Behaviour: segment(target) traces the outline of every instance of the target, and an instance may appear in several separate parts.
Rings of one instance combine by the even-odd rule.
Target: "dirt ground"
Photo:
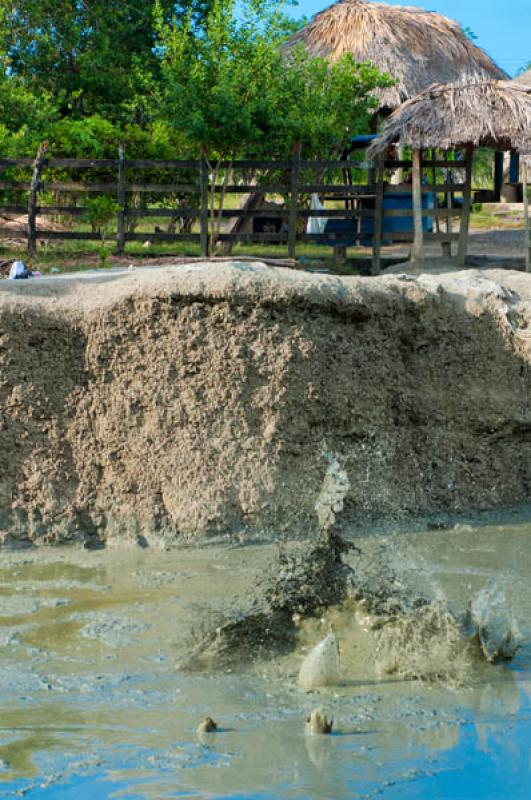
[[[478,228],[472,228],[469,235],[468,252],[468,263],[472,266],[479,266],[486,259],[491,267],[501,266],[524,269],[525,236],[523,229],[500,228],[489,230]],[[402,244],[385,247],[382,252],[384,256],[408,258],[409,251],[407,246]],[[441,257],[441,247],[439,243],[426,243],[425,249],[428,260],[434,259],[438,261]],[[453,243],[452,247],[454,256],[456,254],[457,244]]]
[[[327,467],[326,454],[335,454],[346,469],[351,486],[341,523],[360,526],[376,519],[401,520],[419,515],[486,509],[528,501],[531,490],[531,275],[508,270],[467,270],[441,273],[441,262],[432,262],[424,275],[407,274],[407,266],[380,278],[342,278],[267,267],[254,263],[180,266],[84,273],[0,284],[0,532],[4,543],[130,540],[145,543],[167,543],[207,534],[307,534],[316,526],[315,503]]]

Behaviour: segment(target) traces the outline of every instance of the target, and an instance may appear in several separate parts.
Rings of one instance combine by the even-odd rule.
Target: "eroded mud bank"
[[[124,537],[151,542],[219,532],[308,534],[316,526],[315,504],[326,468],[324,452],[338,454],[351,484],[340,523],[345,526],[439,512],[486,509],[528,501],[531,494],[531,276],[512,272],[467,272],[438,276],[337,279],[243,264],[156,269],[83,278],[0,284],[0,528],[3,541],[98,541]]]

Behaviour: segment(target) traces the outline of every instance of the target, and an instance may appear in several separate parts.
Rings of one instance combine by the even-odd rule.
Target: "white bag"
[[[25,274],[26,268],[24,262],[18,260],[13,262],[10,269],[9,275],[9,279],[14,280],[21,276]]]
[[[320,234],[324,233],[327,221],[327,218],[313,217],[309,217],[307,224],[307,234]],[[311,202],[310,206],[311,210],[324,210],[325,206],[320,201],[318,194],[314,193],[311,196]]]

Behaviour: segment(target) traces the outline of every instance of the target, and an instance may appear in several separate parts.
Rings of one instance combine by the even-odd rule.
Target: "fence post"
[[[117,252],[120,257],[125,254],[126,203],[126,177],[125,154],[125,146],[122,142],[119,146],[118,169],[118,188],[117,197],[119,208],[117,215]]]
[[[453,220],[451,214],[453,206],[453,196],[452,192],[446,192],[446,209],[448,213],[446,220],[446,232],[450,237],[453,231]],[[452,244],[451,237],[447,242],[442,242],[442,255],[447,258],[452,258]],[[446,173],[445,181],[448,185],[452,183],[452,174],[450,169],[447,166],[445,169]],[[444,158],[448,163],[449,157],[449,151],[444,151]]]
[[[422,149],[414,148],[412,154],[412,180],[413,202],[414,234],[413,245],[411,255],[411,262],[418,267],[422,267],[424,260],[424,239],[423,220],[422,197]]]
[[[35,254],[37,249],[37,208],[38,194],[40,187],[40,179],[43,168],[46,162],[46,155],[48,148],[48,142],[46,141],[39,146],[33,166],[33,172],[30,187],[28,203],[28,232],[27,247],[28,255],[31,256]]]
[[[377,156],[376,179],[376,187],[373,232],[373,256],[371,268],[371,274],[375,276],[381,274],[381,253],[383,225],[383,206],[384,184],[385,155],[382,153]],[[364,219],[360,218],[360,229]]]
[[[288,240],[288,258],[295,258],[297,233],[297,210],[301,161],[301,144],[296,144],[293,149],[292,165],[291,172],[291,187],[289,217]]]
[[[204,148],[201,152],[199,168],[200,170],[200,255],[208,259],[209,253],[209,198],[208,175],[208,167]]]
[[[465,188],[463,196],[463,204],[460,230],[459,235],[457,260],[459,264],[464,266],[466,262],[470,219],[472,200],[472,187],[474,146],[468,145],[466,150],[465,165]]]

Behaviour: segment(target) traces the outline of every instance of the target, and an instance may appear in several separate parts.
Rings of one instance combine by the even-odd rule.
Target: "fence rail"
[[[303,160],[298,146],[289,160],[245,160],[225,161],[213,165],[203,156],[196,160],[127,159],[122,145],[116,159],[53,158],[42,147],[35,158],[0,158],[0,173],[14,169],[31,171],[31,179],[0,180],[0,193],[28,193],[27,206],[7,196],[0,210],[3,215],[28,215],[27,228],[16,230],[0,226],[0,238],[25,237],[30,251],[35,251],[39,240],[65,240],[96,241],[100,239],[99,231],[39,229],[38,219],[53,216],[71,217],[80,220],[88,218],[89,208],[85,205],[65,205],[61,195],[111,195],[117,199],[116,228],[110,235],[116,240],[118,253],[123,254],[127,242],[151,240],[161,242],[199,242],[202,256],[207,256],[213,227],[233,220],[233,229],[217,231],[216,240],[227,243],[286,243],[289,256],[295,257],[296,242],[326,243],[338,249],[356,242],[373,247],[373,272],[379,272],[381,246],[392,241],[413,242],[413,231],[385,231],[385,219],[414,217],[413,208],[386,208],[386,194],[411,195],[411,186],[386,186],[384,182],[385,169],[411,169],[412,161]],[[465,194],[466,185],[452,179],[451,170],[463,170],[463,162],[425,158],[421,165],[431,181],[423,186],[423,191],[443,196],[448,206],[422,210],[423,215],[435,219],[437,231],[426,236],[427,240],[449,243],[460,239],[452,229],[453,220],[463,221],[462,208],[452,207],[451,198],[456,193]],[[129,229],[131,222],[144,217],[188,221],[187,230],[138,233]],[[183,207],[132,207],[130,200],[132,196],[171,195],[174,202],[188,200]],[[345,229],[308,235],[301,223],[315,218],[345,223]],[[240,194],[246,199],[245,207],[218,210],[212,208],[212,197]],[[273,232],[240,230],[241,224],[272,217],[281,223],[281,229]],[[314,192],[332,202],[344,202],[345,208],[309,209],[306,198]],[[285,206],[271,209],[256,207],[265,195],[283,196]],[[141,181],[138,171],[164,172],[164,177]],[[75,176],[47,179],[48,170],[71,171]],[[42,193],[52,193],[59,202],[50,206],[42,202]],[[448,170],[443,183],[436,183],[436,170]],[[365,174],[366,182],[352,182],[353,172]],[[100,172],[93,178],[80,179],[79,172]],[[327,183],[324,174],[332,170],[337,181]],[[213,182],[211,176],[223,173],[223,181]],[[239,170],[242,182],[235,181],[233,175]],[[344,183],[337,183],[338,174],[343,174]],[[189,230],[195,220],[198,230]],[[440,230],[440,221],[445,223],[446,230]],[[256,179],[259,172],[263,183]]]

